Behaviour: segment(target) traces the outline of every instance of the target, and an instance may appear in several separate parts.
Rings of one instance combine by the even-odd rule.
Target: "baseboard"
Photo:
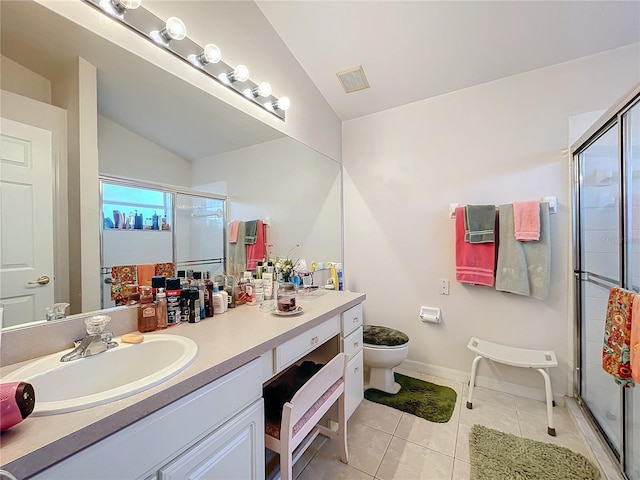
[[[523,397],[541,401],[545,401],[545,391],[542,377],[540,377],[541,388],[537,388],[508,382],[485,376],[476,375],[476,380],[475,385],[497,391]],[[463,371],[447,368],[410,360],[406,360],[399,366],[401,368],[442,378],[461,382],[464,384],[468,384],[470,377],[470,372]],[[553,395],[556,405],[564,405],[565,400],[563,395]]]

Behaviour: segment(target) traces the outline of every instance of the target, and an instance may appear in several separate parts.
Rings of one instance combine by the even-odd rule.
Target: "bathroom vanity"
[[[182,324],[161,332],[189,337],[198,344],[198,354],[193,363],[176,376],[151,389],[108,404],[63,414],[29,418],[3,434],[0,450],[1,469],[7,470],[19,479],[30,478],[44,479],[133,478],[145,479],[220,478],[264,479],[264,414],[262,387],[294,364],[306,359],[325,361],[341,350],[349,355],[346,389],[347,416],[351,415],[363,397],[362,358],[362,305],[365,295],[351,292],[321,292],[322,294],[299,299],[304,312],[296,316],[282,317],[259,311],[257,307],[242,306],[196,324]],[[4,375],[25,364],[25,362],[1,369]]]

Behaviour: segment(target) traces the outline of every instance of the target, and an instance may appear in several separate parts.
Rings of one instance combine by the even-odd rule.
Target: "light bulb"
[[[249,71],[247,67],[243,65],[238,65],[233,72],[226,74],[222,74],[218,77],[222,82],[228,84],[233,83],[237,81],[243,82],[249,79]]]
[[[122,8],[126,10],[131,10],[139,8],[141,4],[141,0],[112,0],[115,5]]]
[[[275,103],[274,107],[279,109],[285,111],[289,109],[291,103],[289,98],[287,97],[282,97]]]
[[[256,89],[259,96],[266,97],[270,96],[272,92],[272,88],[270,84],[267,82],[261,82]]]
[[[221,59],[221,51],[216,45],[212,44],[205,45],[203,53],[199,56],[202,63],[218,63]]]
[[[247,67],[243,65],[239,65],[234,69],[233,76],[235,80],[235,81],[239,81],[243,82],[248,80],[249,76],[249,71]]]
[[[183,40],[186,36],[186,27],[184,23],[179,18],[175,17],[171,17],[167,20],[165,29],[161,32],[163,36],[168,37],[167,40]]]

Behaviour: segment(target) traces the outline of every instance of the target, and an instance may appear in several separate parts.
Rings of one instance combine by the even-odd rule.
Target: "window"
[[[172,193],[141,187],[136,187],[102,181],[102,188],[103,204],[102,202],[103,227],[107,229],[171,230],[172,220]]]

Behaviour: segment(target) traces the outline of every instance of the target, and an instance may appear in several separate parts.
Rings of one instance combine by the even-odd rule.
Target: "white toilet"
[[[370,371],[368,383],[365,385],[365,389],[373,388],[391,394],[397,394],[401,387],[394,379],[393,368],[401,364],[408,355],[409,339],[405,333],[391,328],[373,325],[364,325],[363,330],[363,363]]]

